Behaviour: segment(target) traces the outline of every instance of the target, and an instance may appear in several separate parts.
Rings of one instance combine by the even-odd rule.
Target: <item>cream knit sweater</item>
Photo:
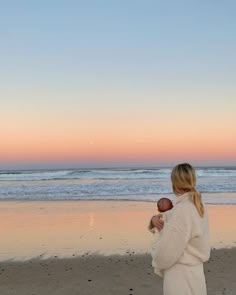
[[[159,270],[163,271],[170,268],[175,264],[195,265],[200,264],[208,260],[210,255],[208,216],[206,206],[204,206],[205,212],[203,217],[200,216],[192,200],[191,192],[187,192],[177,198],[176,204],[172,210],[170,218],[163,228],[162,233],[157,245],[153,259],[156,265],[158,265]]]

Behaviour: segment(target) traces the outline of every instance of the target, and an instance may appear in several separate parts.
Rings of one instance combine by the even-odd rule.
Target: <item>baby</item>
[[[153,240],[151,248],[152,264],[155,273],[160,276],[163,277],[163,273],[158,269],[158,266],[154,260],[155,250],[157,246],[158,241],[161,234],[154,226],[152,223],[152,221],[150,221],[148,228],[150,232],[151,232],[155,235],[153,235]],[[170,214],[165,213],[173,208],[173,204],[171,200],[167,198],[162,198],[158,200],[157,205],[157,209],[162,216],[162,220],[164,221],[164,225],[168,221]]]

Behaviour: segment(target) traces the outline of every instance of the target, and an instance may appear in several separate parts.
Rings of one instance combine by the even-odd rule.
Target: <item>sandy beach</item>
[[[37,202],[0,202],[0,233],[1,237],[0,250],[0,295],[55,294],[69,295],[110,294],[162,294],[162,280],[153,273],[149,251],[151,238],[147,228],[148,219],[155,213],[155,203],[149,202],[79,201]],[[236,206],[221,206],[209,205],[208,209],[211,229],[211,241],[212,251],[210,261],[205,264],[205,271],[208,289],[208,295],[227,294],[231,295],[235,294],[236,252],[235,228],[236,220]]]
[[[112,294],[131,294],[135,295],[152,294],[162,294],[162,281],[158,276],[154,275],[150,264],[151,260],[149,254],[136,254],[132,252],[122,256],[118,255],[106,256],[86,255],[79,257],[60,259],[56,257],[49,259],[42,260],[38,258],[23,262],[5,262],[1,263],[0,274],[0,294],[5,295],[41,295],[45,294],[58,295],[84,295],[101,294],[105,295]],[[219,249],[212,251],[210,261],[205,264],[205,271],[208,291],[208,295],[235,295],[236,285],[235,277],[236,269],[236,249]]]

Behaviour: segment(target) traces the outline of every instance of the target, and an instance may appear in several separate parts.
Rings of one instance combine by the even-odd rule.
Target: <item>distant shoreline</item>
[[[86,203],[92,202],[96,203],[97,202],[101,203],[104,202],[119,202],[137,203],[152,203],[156,204],[156,201],[150,200],[139,200],[119,199],[118,200],[112,199],[0,199],[0,203],[8,202],[10,203],[14,203],[14,202],[18,203],[22,203],[33,202],[31,203],[41,202],[50,203],[50,202],[54,203],[59,202],[64,203],[69,202],[67,203],[78,202],[88,202]],[[236,203],[207,203],[205,202],[206,205],[215,206],[236,206]]]
[[[121,170],[130,169],[163,169],[167,168],[168,169],[172,169],[174,165],[160,166],[157,165],[153,166],[125,166],[97,167],[82,167],[84,166],[76,167],[72,167],[68,166],[62,167],[64,166],[56,167],[48,167],[42,168],[38,167],[34,168],[0,168],[0,172],[5,172],[10,171],[8,172],[14,171],[18,172],[22,171],[26,172],[27,171],[38,171],[36,172],[44,171],[48,171],[69,170],[116,170],[123,169]],[[197,166],[193,166],[197,169],[202,169],[206,168],[211,169],[209,168],[216,169],[223,169],[221,168],[228,169],[236,169],[236,165],[201,165]]]

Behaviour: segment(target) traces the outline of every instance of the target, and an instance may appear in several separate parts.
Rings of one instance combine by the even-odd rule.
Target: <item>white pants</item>
[[[182,264],[175,264],[169,269],[164,271],[164,280],[163,291],[164,295],[207,295],[205,277],[203,269],[203,263],[195,266],[186,265]]]

